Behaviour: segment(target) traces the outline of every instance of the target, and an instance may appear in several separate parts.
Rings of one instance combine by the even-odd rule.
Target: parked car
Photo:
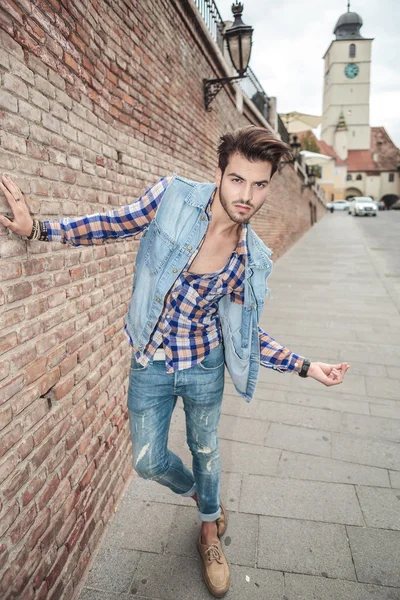
[[[368,215],[376,216],[378,212],[378,207],[376,203],[369,197],[354,197],[354,200],[350,204],[349,209],[349,213],[355,216],[370,216]]]
[[[335,200],[326,204],[327,208],[333,212],[333,210],[340,210],[342,211],[347,209],[348,207],[348,202],[345,200]]]

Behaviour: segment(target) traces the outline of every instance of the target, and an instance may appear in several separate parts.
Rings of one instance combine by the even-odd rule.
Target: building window
[[[348,173],[346,177],[347,181],[348,181],[352,180],[352,176],[349,172],[349,175]]]
[[[388,178],[389,182],[394,182],[394,173],[389,173],[389,174]]]
[[[357,180],[362,180],[362,175],[361,174],[357,174],[356,179]]]
[[[356,46],[353,42],[349,47],[349,57],[351,58],[355,58],[356,56]]]

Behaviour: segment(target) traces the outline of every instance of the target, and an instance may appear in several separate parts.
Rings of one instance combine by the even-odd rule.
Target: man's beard
[[[235,214],[232,210],[228,202],[224,196],[222,190],[222,184],[219,189],[219,196],[221,204],[223,208],[231,220],[236,223],[241,224],[245,224],[249,222],[251,217],[254,213],[254,208],[251,204],[246,201],[240,200],[234,202],[232,206],[236,204],[240,204],[245,206],[249,206],[251,210],[248,216],[247,214],[241,215]]]

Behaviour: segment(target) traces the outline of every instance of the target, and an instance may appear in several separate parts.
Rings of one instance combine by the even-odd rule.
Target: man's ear
[[[216,171],[216,178],[215,176],[217,187],[220,187],[222,179],[222,171],[220,167],[218,167]]]

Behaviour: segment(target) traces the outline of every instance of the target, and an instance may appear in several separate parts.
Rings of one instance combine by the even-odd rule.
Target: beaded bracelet
[[[36,219],[34,219],[31,233],[27,238],[27,239],[32,240],[44,241],[48,241],[48,231],[45,224],[42,222]]]

